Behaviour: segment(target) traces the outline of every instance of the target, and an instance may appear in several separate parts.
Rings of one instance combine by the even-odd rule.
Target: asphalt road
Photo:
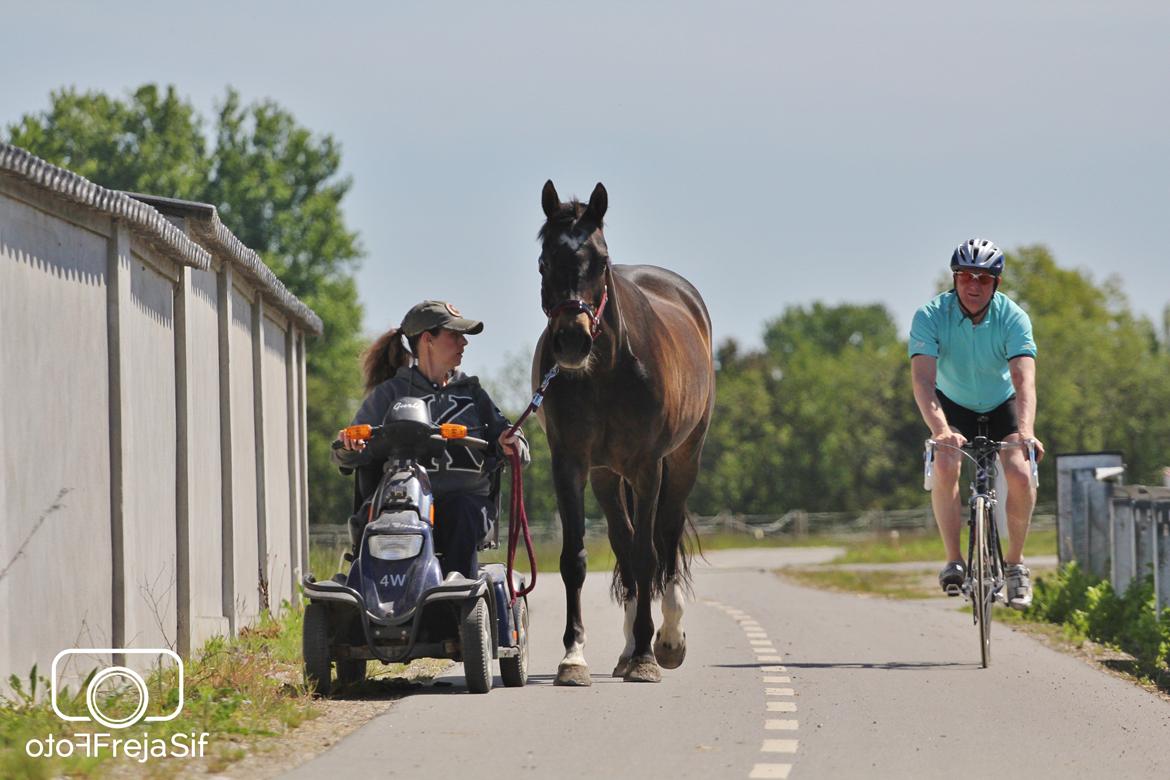
[[[632,684],[608,676],[622,646],[620,610],[609,601],[607,575],[589,575],[584,596],[591,688],[555,688],[551,682],[562,653],[563,591],[557,575],[543,575],[530,599],[532,632],[530,682],[524,689],[495,688],[485,696],[465,693],[460,664],[447,676],[411,694],[324,753],[284,777],[535,778],[860,778],[957,776],[973,772],[1044,778],[1170,778],[1170,703],[997,624],[991,669],[979,669],[976,630],[950,599],[903,602],[815,591],[791,585],[770,572],[778,566],[824,559],[825,551],[797,550],[717,551],[695,570],[695,599],[687,608],[688,659],[679,670],[665,671],[660,684]]]

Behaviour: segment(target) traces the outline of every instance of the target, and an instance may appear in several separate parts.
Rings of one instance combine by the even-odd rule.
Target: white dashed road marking
[[[796,693],[793,687],[772,687],[778,684],[791,684],[791,677],[787,675],[787,667],[778,664],[784,660],[760,624],[744,611],[708,599],[706,603],[719,609],[734,619],[744,631],[749,646],[756,656],[757,670],[763,674],[761,681],[764,685],[766,713],[795,713],[798,707],[794,701],[787,700],[795,697]],[[792,763],[755,763],[747,776],[752,779],[788,778],[793,767]],[[760,753],[793,755],[797,752],[800,740],[767,738],[762,740]],[[765,718],[764,731],[778,731],[795,732],[799,730],[799,721],[795,719],[781,719]]]
[[[770,730],[793,731],[798,729],[798,720],[792,720],[770,719],[765,721],[765,729]]]

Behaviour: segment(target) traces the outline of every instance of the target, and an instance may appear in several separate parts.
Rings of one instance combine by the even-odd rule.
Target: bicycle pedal
[[[951,597],[955,597],[963,595],[963,592],[961,586],[954,584],[950,584],[945,587],[945,592],[947,596]]]

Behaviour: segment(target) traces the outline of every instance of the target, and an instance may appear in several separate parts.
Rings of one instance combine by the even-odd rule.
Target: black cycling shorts
[[[973,411],[954,402],[936,388],[936,394],[949,426],[956,429],[969,441],[973,440],[980,432],[981,417],[986,425],[985,435],[994,441],[1002,441],[1008,436],[1019,431],[1014,395],[994,409],[983,413]]]

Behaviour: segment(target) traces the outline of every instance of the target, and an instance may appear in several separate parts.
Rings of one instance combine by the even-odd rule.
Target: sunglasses
[[[956,277],[961,281],[968,283],[976,283],[985,286],[991,285],[995,281],[995,277],[990,274],[980,273],[976,273],[965,271],[956,272]]]

